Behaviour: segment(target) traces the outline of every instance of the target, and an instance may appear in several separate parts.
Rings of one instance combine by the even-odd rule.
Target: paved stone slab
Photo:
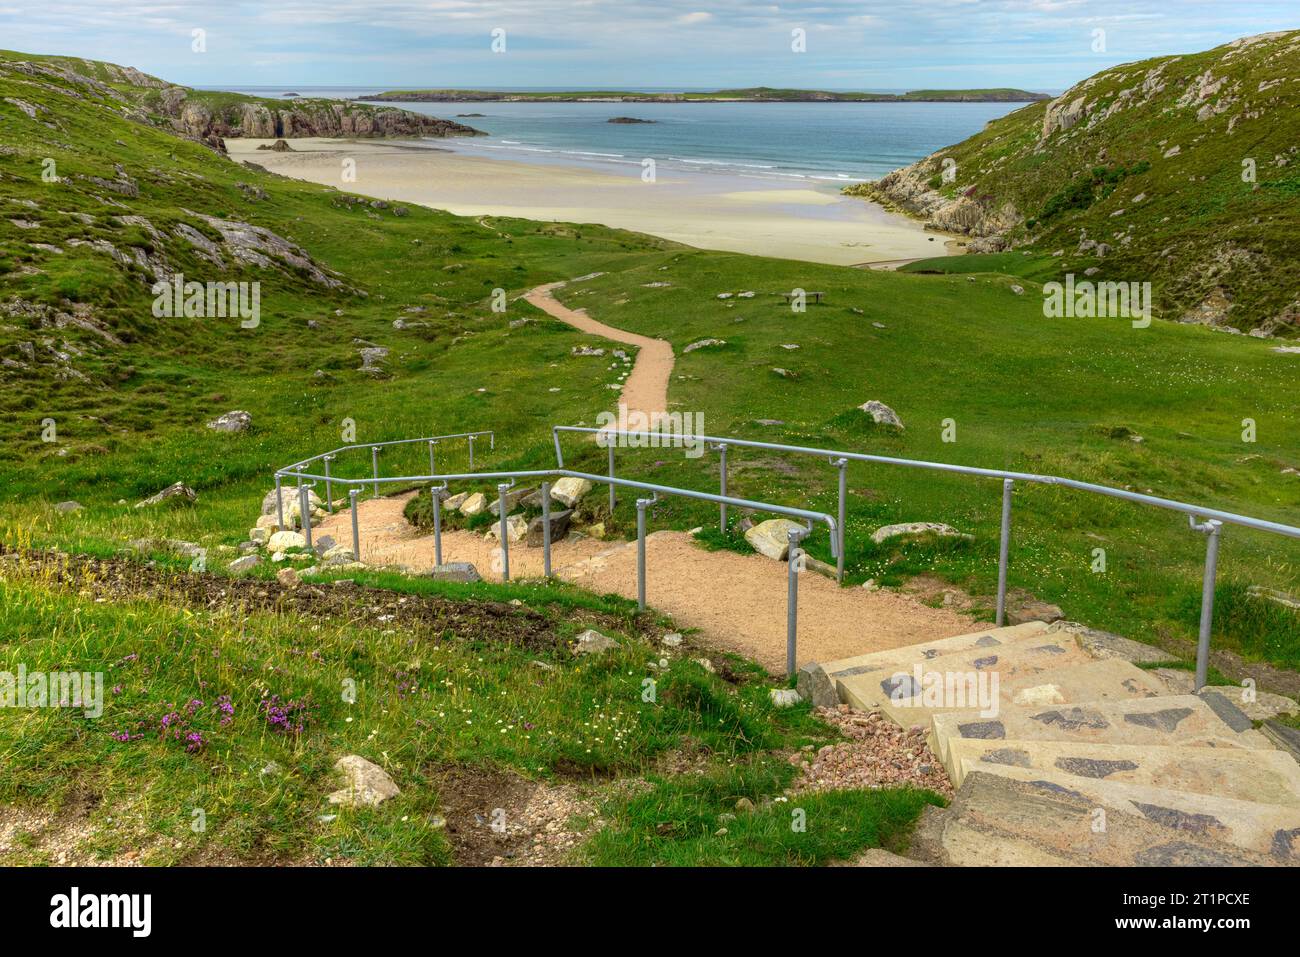
[[[950,743],[949,761],[955,784],[960,785],[966,774],[990,764],[1059,772],[1083,780],[1118,781],[1269,804],[1300,808],[1300,766],[1288,755],[1279,751],[1180,746],[1112,745],[1051,741],[1010,740],[995,742],[954,738]]]
[[[1000,628],[992,628],[936,640],[823,663],[823,667],[833,679],[887,669],[909,666],[915,661],[926,660],[977,647],[997,647],[1018,642],[1045,633],[1047,626],[1041,622],[1031,622],[1023,625]]]

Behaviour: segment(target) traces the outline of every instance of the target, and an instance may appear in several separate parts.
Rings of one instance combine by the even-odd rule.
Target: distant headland
[[[526,91],[514,92],[446,89],[396,90],[365,97],[369,101],[412,102],[613,102],[624,103],[791,102],[997,102],[1026,103],[1052,99],[1051,95],[1010,88],[951,90],[920,90],[899,94],[862,92],[843,92],[756,87],[706,92],[684,92],[580,91],[568,92]]]

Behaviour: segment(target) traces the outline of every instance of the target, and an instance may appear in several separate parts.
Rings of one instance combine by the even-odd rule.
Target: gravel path
[[[662,531],[646,536],[648,605],[673,617],[679,627],[699,629],[701,644],[750,657],[777,674],[785,668],[787,565],[760,556],[705,550],[684,532]],[[844,588],[814,572],[800,575],[798,610],[798,663],[832,660],[973,631],[980,626],[974,619],[952,609],[932,608],[908,596],[889,591],[868,592],[860,588]],[[423,570],[433,566],[433,537],[419,534],[401,515],[409,495],[363,501],[358,505],[363,560],[375,564],[400,564]],[[553,549],[553,573],[597,593],[613,593],[636,599],[636,543],[583,540],[557,542]],[[443,560],[472,562],[486,580],[501,580],[499,569],[494,563],[496,544],[475,533],[461,530],[443,534]],[[541,576],[542,550],[515,544],[510,549],[511,578]],[[345,511],[330,518],[318,528],[343,543],[351,541],[350,518]]]
[[[553,290],[565,286],[563,281],[536,287],[524,296],[527,302],[580,330],[617,342],[635,346],[639,349],[632,371],[624,384],[620,400],[630,412],[643,411],[652,423],[656,415],[667,411],[667,390],[675,359],[671,346],[668,342],[628,332],[606,325],[591,318],[582,310],[571,310],[554,298]]]

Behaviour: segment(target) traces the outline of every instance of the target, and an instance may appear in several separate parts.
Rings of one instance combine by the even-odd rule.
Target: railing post
[[[541,486],[543,538],[544,577],[550,578],[552,573],[551,564],[551,530],[550,515],[551,509],[550,482],[543,482]]]
[[[612,480],[615,476],[615,449],[614,440],[612,434],[607,434],[608,466],[608,475]],[[612,520],[616,504],[615,485],[611,482],[609,485],[609,503],[610,519]]]
[[[349,489],[348,493],[350,502],[353,550],[353,557],[355,561],[361,561],[359,543],[359,532],[358,509],[357,499],[360,493],[360,489]]]
[[[469,460],[468,471],[474,471],[474,446],[475,436],[472,434],[467,436],[468,448],[468,456]]]
[[[845,556],[847,473],[848,459],[840,458],[831,462],[838,468],[838,526],[837,581],[842,583],[844,576]]]
[[[372,469],[374,482],[373,487],[374,498],[379,496],[379,485],[378,481],[379,473],[378,458],[379,450],[379,446],[372,446]]]
[[[654,499],[636,499],[637,519],[637,543],[638,609],[643,612],[646,608],[646,508]]]
[[[1009,541],[1011,520],[1013,480],[1004,478],[1003,485],[998,580],[996,622],[997,627],[1003,627],[1005,623],[1007,580],[1009,557]]]
[[[509,581],[510,574],[509,569],[509,546],[507,534],[507,525],[506,492],[510,487],[510,483],[498,483],[499,523],[499,533],[502,558],[502,571],[503,581]]]
[[[720,495],[726,496],[728,479],[727,464],[727,443],[719,443],[718,448],[720,459]],[[720,531],[725,534],[727,527],[727,507],[726,503],[720,503]]]
[[[1210,646],[1221,523],[1215,520],[1210,520],[1199,526],[1193,526],[1207,535],[1207,545],[1203,585],[1201,613],[1200,617],[1194,691],[1199,692],[1207,683]]]
[[[275,477],[277,512],[278,525],[280,529],[284,529],[284,514],[282,492],[282,478],[281,474],[277,472]]]
[[[797,605],[798,591],[797,587],[798,561],[801,552],[799,545],[802,536],[801,531],[791,530],[788,534],[787,574],[788,580],[787,613],[787,653],[786,657],[787,675],[793,675],[796,670],[797,636]]]
[[[312,535],[308,486],[300,485],[299,490],[300,519],[306,546],[309,550],[313,546]]]
[[[442,565],[441,524],[441,494],[443,489],[438,487],[431,487],[431,501],[435,543],[435,565]]]
[[[326,488],[326,508],[328,512],[332,513],[332,493],[331,470],[330,463],[332,459],[332,455],[324,455],[324,465]]]
[[[437,443],[437,440],[429,440],[429,463],[430,475],[436,475],[435,452],[435,447]]]

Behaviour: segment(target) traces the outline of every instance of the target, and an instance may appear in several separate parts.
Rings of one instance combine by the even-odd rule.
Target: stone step
[[[995,707],[980,707],[991,700],[992,685],[991,674],[984,684],[985,701],[976,700],[977,709],[988,713],[990,721],[1004,709],[1019,705],[1045,707],[1108,700],[1151,697],[1161,694],[1164,689],[1160,681],[1125,661],[1112,659],[1084,663],[1037,673],[1021,674],[1004,679],[998,674],[998,695]],[[928,727],[933,716],[940,713],[971,709],[970,685],[974,684],[976,693],[980,692],[979,681],[983,675],[977,674],[967,680],[965,693],[945,694],[939,703],[928,703],[925,695],[898,704],[875,695],[870,703],[859,703],[850,695],[847,699],[849,704],[862,708],[877,707],[902,726]]]
[[[967,774],[997,764],[1043,771],[1052,770],[1082,778],[1146,785],[1290,807],[1300,807],[1300,766],[1289,755],[1279,751],[1199,747],[1097,744],[1055,741],[950,739],[949,745],[954,784],[959,787]]]
[[[930,746],[947,766],[949,739],[999,739],[1077,741],[1094,743],[1211,746],[1250,748],[1272,748],[1263,734],[1253,730],[1250,720],[1222,697],[1202,697],[1192,694],[1042,707],[1010,706],[993,718],[986,718],[976,709],[935,714],[931,719]]]
[[[832,680],[880,670],[910,667],[912,663],[974,648],[991,648],[1013,643],[1046,633],[1048,626],[1044,623],[1036,621],[1014,626],[996,627],[919,644],[909,645],[823,663],[823,667]]]
[[[923,688],[934,679],[942,682],[968,680],[978,675],[998,674],[1001,685],[1015,678],[1094,661],[1071,636],[1050,637],[1039,635],[1005,647],[989,648],[970,648],[924,660],[915,658],[904,665],[837,678],[842,698],[859,706],[877,706],[889,702],[901,705],[914,697],[924,697]]]
[[[1052,770],[1039,770],[981,763],[978,774],[990,773],[1028,783],[1044,791],[1082,796],[1095,805],[1113,811],[1140,816],[1176,831],[1211,837],[1274,858],[1279,864],[1300,865],[1300,808],[1246,801],[1226,797],[1116,781],[1085,778]]]
[[[1255,866],[1279,864],[1278,859],[1223,842],[1211,835],[1177,831],[1141,816],[1115,811],[1105,814],[1104,827],[1100,827],[1096,804],[1090,799],[993,774],[971,772],[947,810],[928,808],[913,836],[909,856],[929,863],[952,866]]]

